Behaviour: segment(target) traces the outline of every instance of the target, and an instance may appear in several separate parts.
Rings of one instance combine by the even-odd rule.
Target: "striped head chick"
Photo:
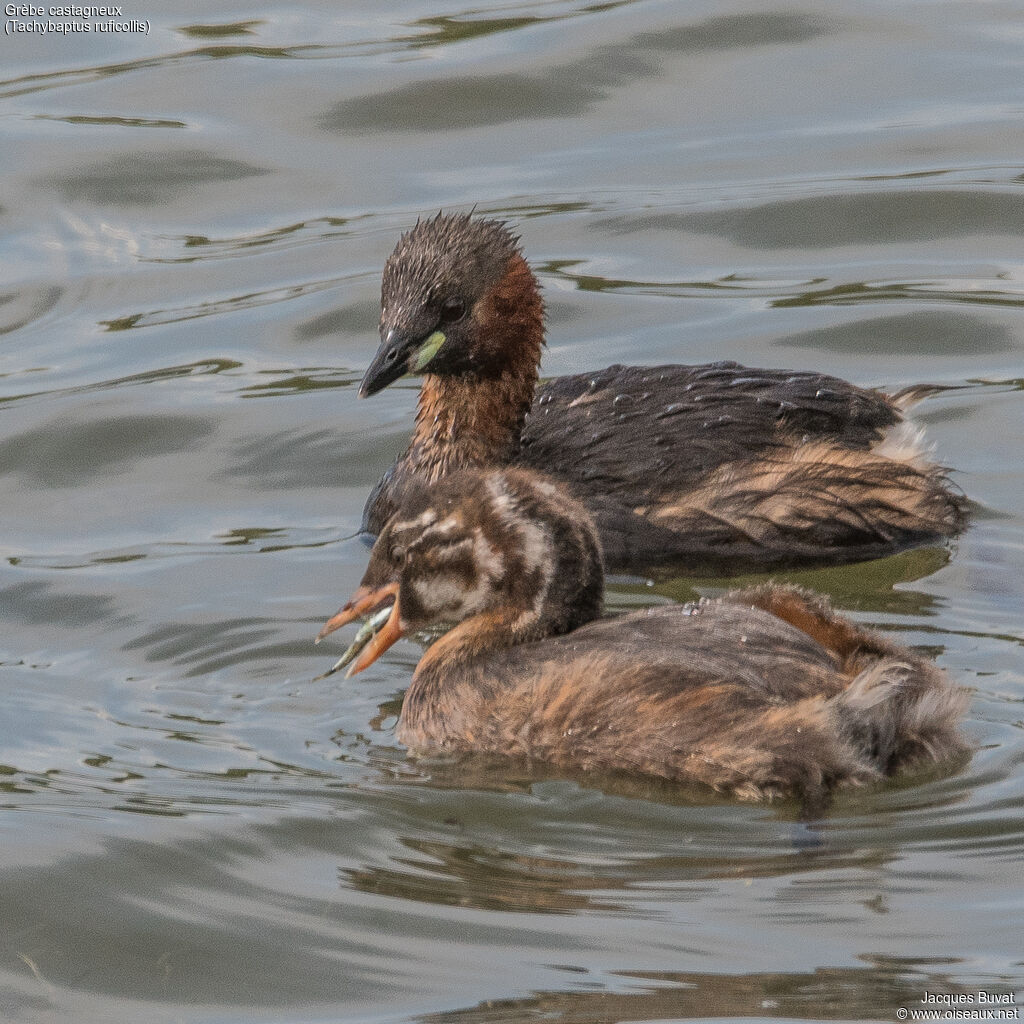
[[[357,619],[391,606],[386,621],[365,646],[346,674],[353,675],[368,667],[402,636],[443,626],[457,627],[443,639],[448,655],[460,650],[468,656],[566,633],[601,615],[603,596],[602,553],[594,526],[583,506],[547,477],[526,469],[460,470],[436,484],[414,488],[378,537],[360,587],[338,613],[325,624],[318,639]]]

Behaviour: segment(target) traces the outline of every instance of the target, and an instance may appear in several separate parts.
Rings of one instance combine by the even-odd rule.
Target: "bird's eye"
[[[405,561],[406,553],[406,549],[401,546],[396,546],[391,549],[390,558],[392,564],[399,565]]]
[[[465,303],[461,299],[455,298],[449,298],[442,303],[439,316],[440,323],[445,324],[452,324],[462,319],[466,311]]]

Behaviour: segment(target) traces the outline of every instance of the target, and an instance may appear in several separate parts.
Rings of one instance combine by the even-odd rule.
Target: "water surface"
[[[150,22],[149,33],[3,36],[0,78],[0,522],[0,1017],[13,1021],[653,1022],[697,1018],[890,1020],[930,992],[1023,991],[1020,861],[1024,850],[1024,303],[1023,37],[1018,4],[850,0],[829,4],[534,1],[507,4],[213,1],[202,8],[174,0],[123,14]],[[858,618],[930,653],[971,693],[969,761],[841,797],[825,821],[803,827],[793,806],[752,807],[643,785],[414,763],[394,741],[393,728],[419,647],[405,642],[357,680],[310,682],[337,655],[311,639],[359,580],[368,550],[356,536],[364,495],[407,439],[417,389],[412,381],[357,403],[356,386],[375,349],[379,270],[398,235],[421,214],[470,207],[514,221],[543,282],[550,313],[546,376],[624,362],[738,361],[828,371],[867,385],[948,384],[918,412],[940,459],[973,502],[972,528],[956,544],[842,569],[794,574]],[[612,608],[695,597],[726,581],[620,579],[610,592]]]

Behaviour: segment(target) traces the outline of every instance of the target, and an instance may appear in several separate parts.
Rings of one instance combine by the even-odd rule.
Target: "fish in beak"
[[[399,582],[393,582],[378,588],[360,586],[349,601],[321,629],[316,639],[317,643],[329,634],[362,616],[379,611],[370,621],[370,629],[364,628],[339,661],[327,672],[317,678],[322,679],[343,668],[358,654],[346,673],[346,679],[359,673],[370,665],[404,635],[399,604]],[[375,633],[372,628],[383,619],[383,625]],[[380,608],[390,598],[394,598],[390,607]]]

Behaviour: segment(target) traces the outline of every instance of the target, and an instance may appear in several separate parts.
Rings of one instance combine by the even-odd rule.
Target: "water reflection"
[[[152,384],[186,377],[214,375],[240,369],[242,364],[236,360],[212,358],[181,365],[161,367],[111,379],[53,389],[0,396],[0,403],[11,403],[47,396],[86,394],[118,388]]]
[[[33,116],[41,120],[50,120],[75,125],[91,125],[141,128],[187,128],[186,122],[170,119],[109,116],[66,115],[62,116],[37,114]]]
[[[367,449],[360,454],[360,440],[348,437],[341,441],[338,431],[329,428],[286,431],[237,444],[231,465],[223,470],[226,479],[259,481],[260,486],[272,489],[290,489],[296,487],[337,488],[340,479],[350,486],[372,486],[379,474],[376,461],[369,456],[377,446],[372,438],[362,439]],[[328,387],[351,387],[358,384],[359,375],[348,375],[344,380],[328,383]]]
[[[823,327],[778,339],[772,344],[787,348],[808,348],[821,351],[844,352],[878,356],[890,351],[896,344],[905,353],[938,356],[958,356],[969,350],[980,355],[1014,351],[1020,342],[1008,327],[991,323],[985,317],[956,312],[917,311],[913,314],[878,316],[827,327]]]
[[[269,173],[266,169],[199,150],[189,150],[156,154],[145,151],[126,152],[73,172],[65,172],[51,179],[52,184],[69,200],[83,200],[99,204],[119,206],[154,206],[190,194],[199,186],[209,183],[241,180]]]
[[[612,46],[598,48],[583,59],[530,74],[515,72],[453,77],[410,84],[388,91],[345,99],[321,115],[316,122],[324,131],[374,135],[380,132],[439,132],[498,125],[532,119],[580,117],[615,91],[662,74],[661,55],[679,55],[800,43],[833,31],[835,22],[798,13],[754,12],[741,15],[727,15],[656,32],[642,33]]]
[[[119,600],[114,594],[100,595],[93,593],[76,593],[65,584],[52,580],[25,580],[0,589],[0,619],[7,622],[34,625],[51,625],[56,629],[76,628],[102,622],[112,623],[123,619],[119,614]]]
[[[202,623],[182,622],[167,622],[134,638],[123,646],[123,651],[140,651],[146,662],[155,663],[167,662],[179,668],[183,678],[195,678],[249,662],[261,668],[264,674],[277,672],[276,659],[309,657],[309,641],[279,639],[280,623],[273,619],[252,617],[231,619],[208,619]]]
[[[183,35],[196,38],[221,38],[234,35],[253,35],[255,29],[266,23],[260,19],[253,20],[212,24],[195,24],[182,26],[177,30]]]
[[[728,816],[713,812],[687,820],[676,844],[686,851],[678,854],[658,853],[664,842],[655,839],[648,850],[649,837],[637,835],[635,851],[624,844],[617,850],[606,820],[592,821],[594,850],[562,840],[563,855],[536,853],[527,841],[510,850],[508,837],[494,837],[502,844],[494,847],[476,834],[492,830],[457,815],[445,819],[449,837],[400,836],[403,853],[393,855],[387,864],[340,868],[339,874],[345,886],[406,901],[518,913],[579,913],[585,911],[626,914],[633,918],[658,917],[676,911],[680,902],[698,901],[713,892],[712,880],[787,878],[805,873],[847,870],[877,871],[895,855],[891,848],[848,848],[820,836],[812,843],[789,827],[774,832],[754,825],[737,849],[729,850],[712,839],[712,826]],[[624,780],[619,793],[614,783],[601,787],[605,796],[638,799],[637,788]],[[520,825],[527,834],[538,830],[530,808],[521,808]],[[754,836],[766,846],[756,854],[748,846]],[[662,795],[683,805],[679,793]],[[659,894],[670,902],[659,910]],[[494,780],[508,789],[508,779],[499,782],[496,769]],[[844,874],[844,888],[850,888],[849,876]],[[615,808],[604,808],[613,819]],[[479,781],[471,775],[468,785]]]
[[[951,190],[910,190],[847,195],[836,193],[766,202],[755,206],[691,212],[640,213],[607,219],[594,225],[622,233],[672,231],[714,234],[752,249],[829,248],[848,245],[897,243],[960,237],[976,234],[996,235],[1013,234],[1024,213],[1024,199],[1016,192],[975,189]]]
[[[17,474],[31,486],[43,489],[70,488],[84,484],[93,479],[134,466],[145,460],[180,451],[196,445],[211,434],[214,428],[210,418],[192,414],[182,415],[137,413],[133,415],[92,418],[76,423],[73,431],[68,431],[68,420],[21,432],[0,443],[0,476]]]
[[[200,234],[190,234],[174,239],[163,238],[164,242],[172,241],[177,244],[173,255],[143,255],[139,258],[144,262],[171,264],[191,263],[203,260],[236,258],[247,250],[268,248],[277,250],[293,245],[341,237],[351,232],[343,230],[350,223],[347,218],[332,216],[323,216],[268,229],[263,231],[219,238],[213,238]]]
[[[936,615],[940,605],[934,594],[926,590],[916,590],[905,585],[931,576],[950,562],[951,550],[944,546],[932,546],[907,551],[882,559],[845,566],[776,573],[769,576],[755,574],[718,579],[708,578],[664,577],[646,581],[612,580],[607,598],[611,606],[617,608],[666,598],[681,603],[729,589],[757,585],[769,578],[797,584],[829,596],[837,608],[852,611],[914,616]]]
[[[949,303],[999,307],[1016,307],[1024,305],[1024,295],[1019,288],[996,289],[991,281],[964,279],[903,282],[890,280],[836,284],[813,290],[807,290],[772,301],[773,308],[810,307],[828,305],[840,306],[897,301]],[[973,333],[976,339],[982,332],[976,329]]]
[[[951,993],[976,991],[957,982],[955,973],[940,970],[960,962],[943,958],[895,961],[883,957],[870,967],[824,968],[804,973],[721,973],[613,971],[598,974],[568,965],[551,965],[565,972],[568,991],[546,991],[519,999],[492,1000],[469,1008],[415,1017],[417,1024],[505,1024],[510,1021],[538,1019],[566,1024],[617,1024],[622,1021],[648,1022],[699,1019],[754,1019],[847,1020],[890,1019],[898,1007],[921,1009],[924,991]],[[1004,979],[997,978],[994,987],[1007,991]],[[609,984],[620,991],[607,991]]]
[[[268,836],[243,832],[216,842],[175,841],[167,832],[161,842],[122,839],[105,841],[99,853],[72,856],[66,869],[55,873],[50,866],[4,871],[4,928],[0,949],[8,965],[19,953],[31,959],[45,983],[74,992],[107,993],[170,1004],[269,1006],[359,998],[381,990],[380,969],[386,959],[388,934],[362,933],[342,920],[332,922],[322,898],[245,878],[239,865],[260,863]],[[316,826],[296,824],[293,838],[299,841]],[[41,911],[36,895],[48,889],[50,911]],[[228,892],[233,906],[221,914],[214,909]],[[266,969],[274,962],[273,981]]]
[[[11,333],[29,325],[42,317],[53,309],[65,292],[65,288],[55,285],[23,285],[16,290],[0,294],[0,335]]]
[[[474,845],[458,845],[421,839],[402,839],[409,851],[406,856],[395,859],[393,867],[343,868],[341,874],[343,883],[363,892],[419,902],[506,912],[573,913],[585,910],[624,911],[626,907],[606,898],[588,896],[588,890],[607,891],[610,887],[608,877],[586,873],[579,864],[562,860],[497,851]]]
[[[296,395],[319,390],[333,390],[357,386],[361,376],[360,372],[332,367],[296,367],[291,370],[261,370],[258,375],[273,378],[264,383],[250,384],[238,390],[242,396],[252,398]]]
[[[114,332],[181,322],[225,314],[291,300],[335,287],[339,283],[337,279],[307,281],[301,284],[269,288],[181,307],[140,311],[99,322],[107,331]]]

